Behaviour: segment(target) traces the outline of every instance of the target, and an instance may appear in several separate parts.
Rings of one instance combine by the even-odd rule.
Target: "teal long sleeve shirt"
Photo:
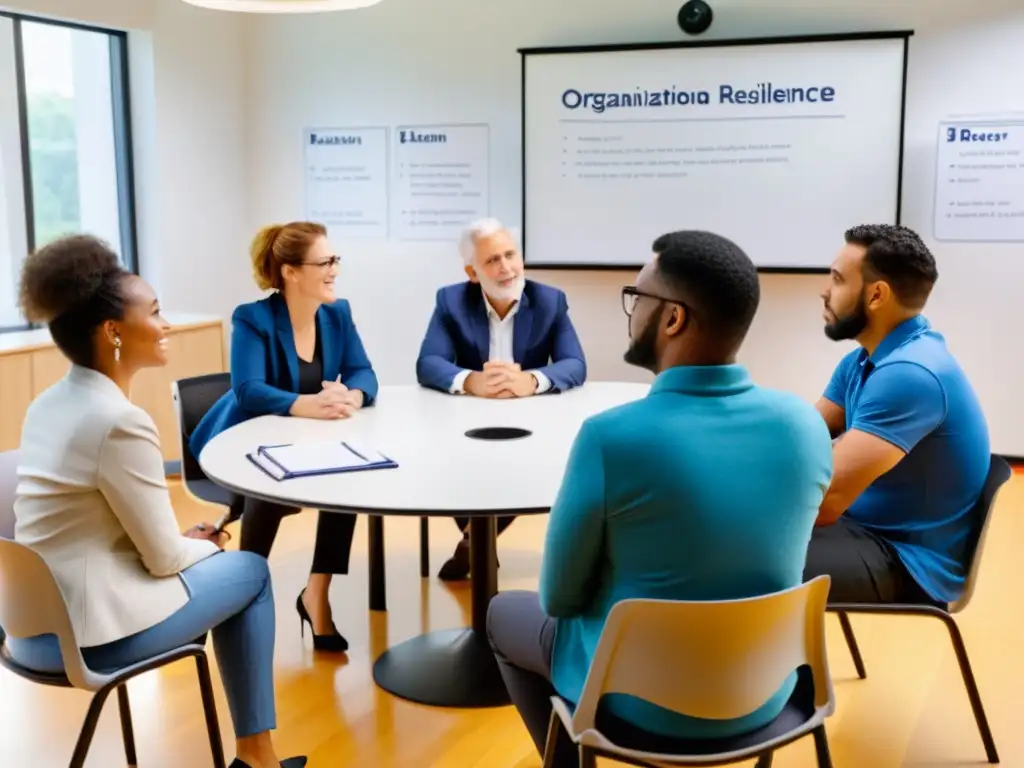
[[[786,589],[800,584],[814,521],[832,476],[832,447],[828,429],[814,407],[792,395],[755,386],[741,365],[710,367],[677,367],[659,374],[646,398],[615,408],[586,420],[577,436],[550,519],[542,562],[539,595],[543,609],[557,620],[552,659],[552,681],[559,695],[577,703],[608,613],[616,602],[629,598],[692,600],[734,599]],[[609,696],[609,711],[647,730],[681,738],[713,738],[751,731],[776,717],[793,691],[796,673],[758,710],[738,720],[707,720],[678,714],[630,697]]]

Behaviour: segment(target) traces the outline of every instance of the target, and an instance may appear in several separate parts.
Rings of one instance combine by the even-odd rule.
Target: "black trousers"
[[[347,574],[357,515],[319,511],[311,574]],[[282,517],[301,512],[298,508],[250,498],[246,498],[242,517],[240,549],[269,557]]]
[[[497,535],[499,535],[511,525],[517,517],[514,516],[502,516],[496,518]],[[454,519],[457,526],[468,537],[469,517],[455,517]]]
[[[805,581],[825,573],[831,577],[829,601],[851,603],[902,603],[942,605],[929,596],[907,570],[892,545],[873,533],[844,517],[840,517],[833,525],[815,528],[809,546],[804,572]]]
[[[541,608],[537,593],[524,591],[509,591],[496,595],[490,602],[487,619],[487,631],[502,677],[512,701],[543,758],[552,709],[550,698],[557,693],[551,681],[551,659],[557,620],[546,615]],[[599,706],[596,721],[597,727],[616,743],[650,751],[685,752],[685,743],[642,730],[606,712]],[[559,725],[553,762],[554,768],[579,768],[578,750],[563,727]]]

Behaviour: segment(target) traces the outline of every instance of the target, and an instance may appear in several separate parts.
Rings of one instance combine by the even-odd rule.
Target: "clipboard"
[[[314,443],[300,444],[283,444],[259,446],[256,451],[246,455],[247,459],[271,478],[278,481],[307,477],[395,468],[399,466],[396,461],[376,451],[369,450],[361,446],[357,447],[346,441],[332,442],[319,441]],[[349,458],[336,464],[311,462],[306,454],[339,449],[345,452],[340,456]],[[290,459],[296,461],[296,469],[289,469]],[[288,449],[294,449],[294,456],[288,456]]]

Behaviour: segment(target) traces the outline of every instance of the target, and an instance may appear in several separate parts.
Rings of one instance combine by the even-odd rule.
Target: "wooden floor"
[[[389,519],[386,524],[389,614],[368,613],[365,520],[360,520],[351,576],[335,580],[331,599],[338,625],[353,645],[346,658],[318,657],[300,639],[294,603],[308,572],[315,514],[304,514],[285,521],[272,558],[278,614],[276,674],[279,727],[276,737],[282,755],[309,754],[311,768],[369,767],[526,768],[541,764],[514,709],[455,711],[428,708],[398,700],[376,688],[371,678],[372,660],[387,646],[427,630],[457,626],[467,621],[468,587],[449,588],[434,578],[418,578],[418,521]],[[984,754],[945,630],[940,623],[921,619],[853,617],[869,678],[857,681],[837,623],[830,617],[828,647],[838,704],[828,728],[836,766],[856,768],[984,765]],[[1024,588],[1020,565],[1024,528],[1024,476],[1018,475],[1003,491],[990,537],[979,589],[961,624],[1004,766],[1024,766],[1024,727],[1020,702],[1024,684]],[[199,768],[210,765],[193,665],[184,662],[130,683],[141,767],[147,768]],[[86,693],[37,687],[0,670],[0,767],[67,765],[88,701]],[[500,540],[500,588],[534,588],[547,518],[519,519]],[[111,700],[101,720],[88,767],[124,766],[116,703]],[[432,569],[435,573],[458,538],[450,520],[432,521]],[[774,764],[780,768],[814,766],[812,746],[807,739],[780,752]],[[217,517],[194,503],[175,485],[174,496],[182,526]],[[231,746],[230,721],[218,680],[215,684],[225,742]]]

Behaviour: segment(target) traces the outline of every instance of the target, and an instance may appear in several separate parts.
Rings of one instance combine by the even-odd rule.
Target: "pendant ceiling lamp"
[[[311,13],[348,10],[367,7],[381,2],[381,0],[183,0],[192,5],[215,10],[251,13],[274,13],[278,14],[299,13]]]

